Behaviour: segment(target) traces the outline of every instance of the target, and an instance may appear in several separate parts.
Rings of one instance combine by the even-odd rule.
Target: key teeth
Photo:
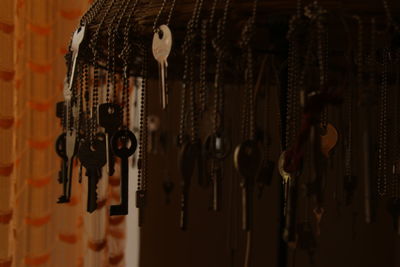
[[[60,196],[57,202],[57,203],[61,204],[62,203],[67,203],[71,201],[64,195],[63,195],[61,196]]]
[[[97,190],[97,182],[94,187],[94,192],[90,192],[90,194],[88,194],[87,207],[87,212],[92,213],[97,209],[97,201],[98,197]],[[89,181],[89,187],[91,186]]]

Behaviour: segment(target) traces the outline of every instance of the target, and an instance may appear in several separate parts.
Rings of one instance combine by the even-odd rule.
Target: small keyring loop
[[[116,156],[121,157],[125,157],[133,155],[135,153],[137,146],[137,140],[135,136],[131,131],[127,129],[117,131],[112,137],[111,140],[111,146]],[[126,139],[130,141],[131,144],[130,147],[126,147],[127,142],[125,142],[123,147],[122,145],[121,149],[118,145],[119,140],[120,141],[122,137],[128,138]]]

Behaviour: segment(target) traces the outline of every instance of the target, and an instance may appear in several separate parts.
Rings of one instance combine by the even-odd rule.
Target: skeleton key
[[[107,161],[107,172],[109,176],[113,176],[115,169],[114,170],[115,161],[114,156],[110,145],[111,143],[111,137],[116,133],[118,129],[122,124],[122,116],[121,107],[117,104],[107,103],[99,105],[98,109],[99,117],[99,126],[105,128],[106,144],[106,149],[107,153],[106,157]]]
[[[180,150],[179,167],[181,172],[182,178],[181,206],[180,221],[180,227],[182,230],[186,230],[187,226],[188,199],[191,178],[193,174],[195,166],[196,154],[196,144],[187,143],[183,145],[181,152]]]
[[[80,147],[79,152],[79,159],[83,166],[86,170],[86,175],[88,178],[88,190],[87,207],[87,211],[91,213],[97,209],[97,184],[102,174],[101,169],[106,163],[106,149],[105,138],[106,137],[102,138],[98,135],[91,146],[91,141],[83,141]]]
[[[160,77],[161,83],[160,81],[161,89],[161,98],[162,108],[165,109],[168,104],[168,93],[166,84],[167,68],[168,66],[167,59],[170,53],[172,45],[172,33],[167,25],[161,25],[158,30],[158,31],[154,33],[153,39],[152,48],[153,55],[159,64]]]
[[[256,141],[252,140],[247,140],[242,143],[236,147],[234,154],[234,163],[235,167],[243,178],[242,185],[242,224],[243,230],[251,230],[252,226],[252,215],[253,201],[254,181],[259,170],[261,165],[262,159],[262,154],[260,149]]]
[[[125,129],[116,132],[113,136],[111,142],[112,147],[113,151],[117,157],[121,158],[121,183],[120,187],[121,191],[121,204],[117,205],[112,205],[110,208],[110,215],[124,215],[128,214],[128,205],[129,183],[129,165],[128,161],[129,157],[133,155],[136,150],[137,146],[137,140],[134,134],[129,130]]]
[[[61,184],[67,176],[68,175],[67,171],[68,171],[67,161],[66,152],[66,134],[64,133],[57,138],[55,148],[56,148],[56,152],[61,159],[62,159],[61,166],[61,170],[59,171],[58,178],[58,182]]]

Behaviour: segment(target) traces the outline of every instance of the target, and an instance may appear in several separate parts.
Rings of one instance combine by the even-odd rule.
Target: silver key
[[[156,33],[155,32],[153,38],[152,49],[153,55],[159,64],[160,76],[161,96],[162,108],[165,109],[168,103],[168,92],[166,84],[167,68],[168,66],[167,59],[170,53],[172,45],[172,33],[167,25],[161,25]]]
[[[63,194],[59,199],[59,203],[69,202],[71,191],[73,162],[76,152],[76,140],[77,138],[76,127],[70,123],[72,123],[69,112],[72,107],[72,117],[74,117],[73,121],[75,125],[79,122],[79,114],[78,110],[76,106],[71,106],[72,91],[75,73],[76,66],[76,62],[78,57],[79,51],[79,47],[84,38],[85,30],[85,25],[80,25],[74,34],[72,40],[71,44],[72,58],[72,64],[70,76],[68,83],[65,79],[64,84],[64,96],[66,107],[66,154],[68,167],[67,176],[64,183],[64,190]]]

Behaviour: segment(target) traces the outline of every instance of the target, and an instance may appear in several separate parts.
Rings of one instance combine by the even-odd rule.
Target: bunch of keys
[[[66,123],[65,150],[65,154],[64,158],[66,167],[67,165],[67,170],[63,172],[63,178],[61,179],[63,184],[63,195],[59,198],[58,203],[65,203],[70,201],[71,193],[72,179],[73,159],[75,158],[77,151],[77,130],[74,126],[78,120],[78,110],[76,106],[72,101],[72,90],[74,82],[74,78],[76,73],[76,66],[77,60],[79,53],[79,48],[84,38],[85,32],[85,25],[80,25],[74,33],[71,44],[72,58],[72,64],[71,71],[68,83],[64,87],[64,94],[65,112],[64,114]],[[70,111],[72,111],[72,118],[70,115]],[[65,174],[67,175],[65,178]]]
[[[156,59],[159,65],[160,82],[161,92],[161,100],[163,111],[167,107],[168,103],[168,90],[166,82],[167,74],[167,70],[168,64],[167,59],[170,53],[172,45],[172,33],[167,25],[161,25],[155,33],[154,33],[152,45],[152,50],[154,58]]]

